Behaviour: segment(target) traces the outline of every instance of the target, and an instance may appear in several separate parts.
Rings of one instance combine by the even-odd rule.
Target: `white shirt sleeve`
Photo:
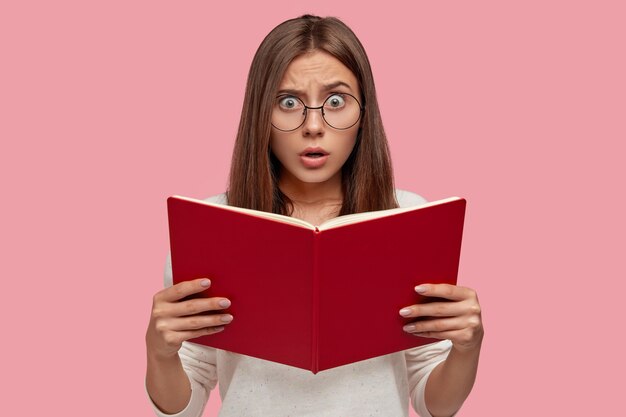
[[[453,344],[448,340],[441,341],[411,349],[405,350],[405,355],[410,397],[413,408],[421,417],[432,417],[426,406],[424,396],[426,384],[432,370],[440,363],[445,360]]]
[[[148,395],[149,401],[157,417],[200,417],[202,414],[206,405],[211,391],[217,385],[216,353],[215,349],[202,346],[187,342],[184,342],[179,352],[179,356],[189,379],[191,386],[191,397],[189,402],[183,410],[175,414],[166,414],[159,409]]]

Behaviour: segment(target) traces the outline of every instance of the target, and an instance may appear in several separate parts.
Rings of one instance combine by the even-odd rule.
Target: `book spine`
[[[313,309],[312,314],[312,347],[311,370],[315,375],[319,370],[319,247],[320,231],[316,226],[315,228],[313,239],[313,255],[312,300],[312,305]]]

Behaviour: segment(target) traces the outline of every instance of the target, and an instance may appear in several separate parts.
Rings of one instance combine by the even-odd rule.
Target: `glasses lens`
[[[336,129],[346,129],[355,125],[358,121],[361,115],[361,110],[359,102],[352,96],[348,94],[335,93],[328,97],[323,104],[323,116],[327,124]],[[284,131],[295,130],[303,124],[306,116],[306,107],[302,101],[296,97],[287,95],[277,97],[272,114],[272,124],[277,128]],[[320,111],[318,109],[308,110],[311,111]]]
[[[333,94],[326,99],[323,106],[324,114],[324,118],[329,125],[337,129],[346,129],[356,124],[360,117],[360,106],[356,98],[348,94]]]
[[[275,102],[272,114],[272,124],[277,128],[281,130],[293,130],[299,127],[303,123],[305,116],[305,105],[297,97],[286,95],[277,97]]]

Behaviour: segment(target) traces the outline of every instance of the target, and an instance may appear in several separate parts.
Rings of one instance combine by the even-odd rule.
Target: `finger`
[[[480,346],[482,338],[478,335],[468,329],[464,329],[460,330],[457,330],[441,332],[431,332],[413,333],[414,336],[441,339],[449,339],[454,345],[463,349],[471,349]]]
[[[181,332],[184,338],[184,341],[197,337],[213,334],[223,331],[226,328],[223,326],[220,326],[216,327],[210,327],[191,331],[185,332]]]
[[[443,298],[455,301],[459,301],[471,298],[476,298],[476,294],[475,291],[469,288],[447,284],[421,284],[415,287],[415,291],[421,295],[431,297]]]
[[[217,333],[223,331],[225,327],[223,325],[218,327],[209,327],[195,330],[176,332],[169,332],[165,338],[168,344],[173,346],[175,345],[179,345],[183,342],[194,338]]]
[[[410,333],[414,336],[428,338],[440,339],[442,340],[447,339],[451,340],[457,335],[459,331],[457,330],[458,331],[440,332],[428,332],[414,333]]]
[[[454,317],[452,318],[448,318],[424,320],[410,323],[403,326],[403,330],[411,333],[434,332],[444,332],[465,329],[467,326],[467,320],[462,317]]]
[[[454,302],[451,301],[447,302],[435,302],[413,305],[401,309],[399,313],[404,317],[450,317],[463,315],[467,312],[468,306],[463,302]]]
[[[197,279],[188,281],[184,281],[170,287],[164,289],[157,293],[154,298],[154,302],[161,301],[172,302],[180,300],[190,295],[198,293],[203,291],[210,287],[211,281],[207,278],[199,278]]]
[[[202,329],[203,328],[223,326],[233,320],[233,316],[229,314],[213,314],[211,315],[199,315],[187,317],[174,318],[168,321],[168,326],[170,330],[177,331],[186,331]]]
[[[230,300],[222,297],[211,297],[209,298],[197,298],[168,304],[162,309],[166,312],[164,316],[171,317],[175,317],[190,316],[211,311],[218,311],[227,308],[231,305]]]

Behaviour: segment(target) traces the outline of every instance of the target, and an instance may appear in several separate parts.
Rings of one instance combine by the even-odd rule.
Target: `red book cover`
[[[456,284],[466,203],[465,199],[453,197],[419,206],[342,216],[316,226],[290,217],[210,203],[185,197],[173,196],[167,200],[173,277],[174,283],[204,277],[211,278],[211,286],[199,296],[226,297],[233,303],[226,311],[235,317],[222,332],[193,339],[197,343],[317,372],[347,364],[419,346],[437,341],[411,335],[402,330],[403,325],[414,320],[401,317],[398,312],[402,307],[429,301],[415,292],[414,287],[422,283],[443,283]]]

